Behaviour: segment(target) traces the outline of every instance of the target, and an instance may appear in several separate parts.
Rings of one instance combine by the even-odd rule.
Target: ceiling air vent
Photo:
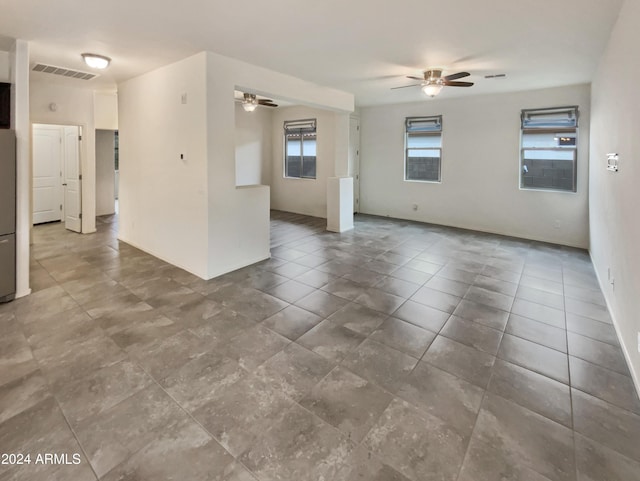
[[[64,77],[73,78],[83,80],[90,80],[98,76],[96,74],[79,71],[65,68],[42,64],[38,63],[32,69],[33,71],[46,73],[63,76]]]

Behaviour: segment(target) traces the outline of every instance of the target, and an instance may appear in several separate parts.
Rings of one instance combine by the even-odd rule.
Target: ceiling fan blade
[[[450,81],[445,81],[444,84],[445,86],[462,87],[470,87],[474,85],[474,83],[470,82]]]
[[[445,76],[444,79],[446,81],[456,80],[462,78],[469,76],[470,76],[470,73],[466,72],[459,72],[457,73]]]
[[[412,85],[408,85],[397,87],[393,87],[390,89],[398,89],[410,87],[419,86],[423,84],[410,84]]]
[[[277,104],[269,103],[262,103],[259,105],[270,107],[278,107],[278,105]]]
[[[407,78],[416,80],[420,80],[420,81],[424,80],[424,77],[408,76],[405,77]]]

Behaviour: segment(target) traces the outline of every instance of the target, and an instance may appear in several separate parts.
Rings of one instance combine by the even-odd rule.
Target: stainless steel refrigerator
[[[16,286],[16,249],[15,235],[16,217],[16,144],[15,131],[0,129],[0,302],[7,302],[14,299]]]

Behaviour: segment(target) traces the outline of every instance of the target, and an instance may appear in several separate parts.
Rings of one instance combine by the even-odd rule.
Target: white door
[[[353,203],[353,210],[355,214],[360,211],[359,204],[359,171],[360,161],[359,152],[360,144],[359,119],[355,118],[350,118],[349,141],[349,156],[348,160],[349,170],[348,175],[353,178],[353,192],[354,196]]]
[[[63,204],[62,173],[63,168],[62,159],[62,139],[60,127],[36,124],[33,128],[33,223],[36,224],[61,220]]]
[[[79,126],[63,126],[64,176],[64,214],[65,228],[77,232],[81,232],[81,183],[79,145],[81,137]]]

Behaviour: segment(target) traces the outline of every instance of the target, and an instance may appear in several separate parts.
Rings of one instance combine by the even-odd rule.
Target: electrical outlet
[[[418,209],[418,205],[416,204],[412,204],[412,209],[415,211],[419,210]]]

